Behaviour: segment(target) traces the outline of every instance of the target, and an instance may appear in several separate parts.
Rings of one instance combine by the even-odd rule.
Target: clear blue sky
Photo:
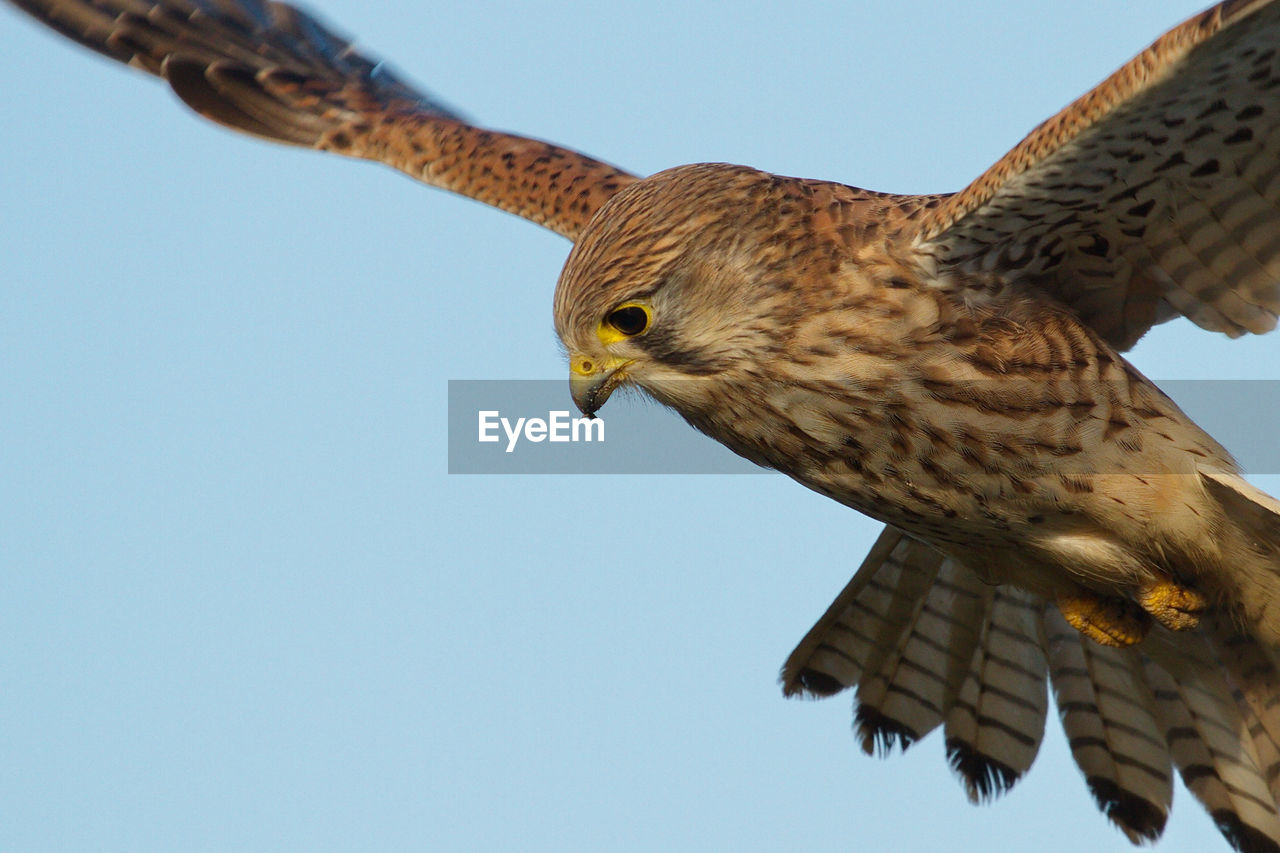
[[[551,327],[550,295],[569,244],[547,231],[372,166],[246,140],[192,118],[159,84],[64,43],[0,6],[0,251],[6,278],[0,289],[0,848],[7,850],[383,849],[424,850],[1128,850],[1130,845],[1095,812],[1055,723],[1030,777],[991,808],[968,807],[935,736],[887,762],[862,757],[850,736],[850,698],[784,702],[775,681],[780,663],[860,562],[878,526],[777,476],[449,476],[445,470],[447,379],[560,378],[566,375]],[[478,122],[568,144],[640,172],[716,159],[899,192],[957,190],[1033,127],[1201,4],[1200,0],[839,3],[540,3],[323,0],[314,9]],[[1154,378],[1278,376],[1280,337],[1232,343],[1179,322],[1157,331],[1133,355]],[[1227,849],[1197,805],[1179,788],[1163,851]]]

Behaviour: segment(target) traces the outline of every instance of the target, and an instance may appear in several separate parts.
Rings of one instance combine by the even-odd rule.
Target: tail
[[[1041,743],[1051,686],[1071,751],[1100,810],[1135,844],[1159,839],[1171,808],[1174,767],[1235,849],[1242,851],[1280,851],[1280,671],[1268,649],[1234,627],[1234,620],[1209,615],[1197,631],[1173,633],[1159,628],[1140,647],[1110,648],[1091,643],[1068,625],[1054,607],[1023,590],[988,586],[953,560],[889,527],[883,533],[858,573],[788,659],[781,675],[786,694],[830,695],[852,686],[856,693],[855,729],[865,752],[905,748],[942,725],[948,761],[975,804],[1007,791],[1029,768]]]

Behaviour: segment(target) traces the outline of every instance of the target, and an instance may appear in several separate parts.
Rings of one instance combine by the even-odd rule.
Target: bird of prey
[[[81,45],[161,77],[188,106],[216,122],[263,138],[376,161],[541,224],[574,242],[554,294],[555,327],[569,354],[571,396],[590,415],[620,386],[638,387],[735,452],[885,523],[884,531],[853,579],[788,659],[781,674],[785,693],[824,696],[855,688],[857,730],[866,751],[908,745],[941,726],[950,763],[975,802],[1006,791],[1031,766],[1041,739],[1051,686],[1075,760],[1100,808],[1135,844],[1160,837],[1170,808],[1174,769],[1237,850],[1280,850],[1280,504],[1245,481],[1231,456],[1120,355],[1154,325],[1179,316],[1231,337],[1273,329],[1280,300],[1280,1],[1228,0],[1186,21],[1051,119],[958,194],[898,196],[723,164],[686,165],[641,178],[563,147],[472,125],[289,4],[259,0],[9,0]]]

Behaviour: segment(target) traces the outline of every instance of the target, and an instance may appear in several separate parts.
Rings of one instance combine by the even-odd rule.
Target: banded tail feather
[[[1104,647],[1085,639],[1052,608],[1045,608],[1045,623],[1051,675],[1058,710],[1071,752],[1101,810],[1135,843],[1158,839],[1165,826],[1173,796],[1172,764],[1164,733],[1155,716],[1154,698],[1144,682],[1142,656],[1133,648]]]

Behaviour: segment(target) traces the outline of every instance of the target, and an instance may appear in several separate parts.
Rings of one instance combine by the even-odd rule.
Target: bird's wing
[[[1235,335],[1270,331],[1280,307],[1280,0],[1227,0],[1173,29],[1094,89],[1044,123],[969,186],[919,217],[909,235],[942,268],[972,273],[983,288],[992,284],[982,276],[1039,287],[1073,308],[1096,331],[1121,350],[1133,345],[1150,327],[1182,313],[1204,328]]]
[[[1050,685],[1073,756],[1098,806],[1136,844],[1161,836],[1171,807],[1174,768],[1234,846],[1243,850],[1275,850],[1280,842],[1280,674],[1270,653],[1214,613],[1200,632],[1162,632],[1139,647],[1108,648],[1084,639],[1052,606],[1024,591],[984,584],[974,572],[888,526],[853,579],[788,659],[781,676],[786,694],[830,695],[852,686],[856,692],[856,728],[865,752],[907,747],[941,725],[948,760],[975,803],[1006,791],[1031,767],[1043,735]]]
[[[382,63],[363,54],[308,14],[288,4],[258,0],[8,0],[14,5],[66,36],[102,54],[165,79],[179,97],[196,112],[228,127],[279,142],[382,162],[424,182],[484,202],[544,226],[573,240],[605,200],[637,178],[612,166],[567,149],[536,140],[472,126],[453,111],[399,79]]]

